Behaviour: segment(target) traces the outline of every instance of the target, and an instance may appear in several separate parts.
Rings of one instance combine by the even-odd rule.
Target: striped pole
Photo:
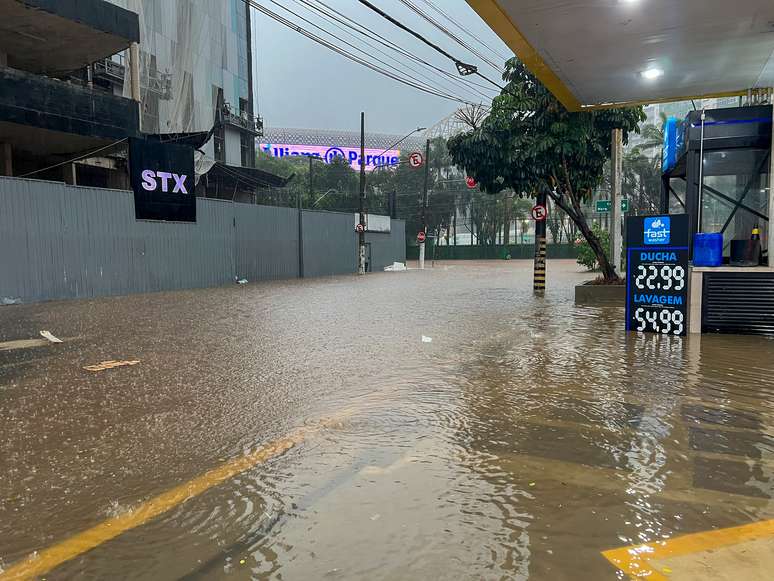
[[[543,294],[546,287],[546,218],[535,221],[535,246],[534,265],[533,288],[535,294]],[[537,204],[547,208],[547,196],[544,192],[537,196]]]

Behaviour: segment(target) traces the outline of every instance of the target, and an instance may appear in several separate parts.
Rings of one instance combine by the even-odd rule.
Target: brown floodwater
[[[532,297],[530,262],[439,262],[433,270],[305,280],[0,308],[0,365],[0,571],[73,536],[233,459],[333,418],[296,445],[41,575],[47,579],[480,579],[599,580],[624,578],[600,553],[608,549],[774,518],[774,342],[765,338],[711,335],[687,338],[627,335],[623,329],[623,308],[575,307],[572,286],[590,276],[568,261],[549,261],[546,297]],[[92,373],[82,368],[108,360],[140,361],[136,364]],[[38,345],[39,330],[49,330],[65,343]]]

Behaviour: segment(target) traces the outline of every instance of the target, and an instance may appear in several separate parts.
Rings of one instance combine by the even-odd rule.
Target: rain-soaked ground
[[[774,518],[774,342],[762,338],[727,336],[690,337],[626,336],[622,308],[577,308],[572,301],[574,284],[589,277],[570,262],[549,261],[547,297],[532,297],[530,262],[439,263],[434,270],[283,282],[92,300],[0,307],[0,568],[3,581],[34,552],[58,565],[34,570],[45,579],[478,579],[603,580],[624,577],[600,552]],[[199,490],[203,474],[269,446],[266,456]],[[183,494],[146,519],[137,518],[153,498],[188,482]],[[44,328],[65,341],[57,346],[7,342],[35,338]],[[106,360],[137,360],[139,364],[94,372],[82,369]],[[98,525],[91,544],[71,536]],[[124,530],[109,532],[122,514],[134,520]],[[752,557],[754,574],[772,568]]]

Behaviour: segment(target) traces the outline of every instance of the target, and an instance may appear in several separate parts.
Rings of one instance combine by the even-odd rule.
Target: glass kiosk
[[[772,105],[754,105],[741,107],[691,112],[684,121],[665,131],[664,172],[662,176],[661,211],[670,214],[687,214],[691,241],[697,232],[723,234],[723,264],[718,267],[692,267],[690,277],[690,333],[713,332],[774,335],[774,269],[768,267],[770,260],[768,251],[772,156]],[[756,266],[733,266],[732,249],[742,246],[754,236],[759,236],[761,252],[755,256]],[[691,243],[689,251],[693,259],[693,247]]]

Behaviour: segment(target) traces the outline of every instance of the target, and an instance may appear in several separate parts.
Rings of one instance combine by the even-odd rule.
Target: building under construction
[[[209,2],[182,0],[175,2],[144,2],[137,0],[0,0],[0,16],[4,24],[0,44],[0,171],[2,175],[61,181],[70,184],[124,189],[128,188],[126,140],[137,136],[192,145],[196,149],[197,195],[250,202],[256,188],[284,186],[285,179],[255,169],[255,140],[262,135],[263,123],[255,114],[253,87],[250,13],[243,1]]]

